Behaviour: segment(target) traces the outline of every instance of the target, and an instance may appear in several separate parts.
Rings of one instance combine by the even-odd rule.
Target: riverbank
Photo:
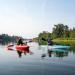
[[[64,44],[65,46],[65,44],[73,46],[75,46],[75,39],[71,40],[69,39],[65,40],[67,39],[54,39],[53,42],[59,44]]]

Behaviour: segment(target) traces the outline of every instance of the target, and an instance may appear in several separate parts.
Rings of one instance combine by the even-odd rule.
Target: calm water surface
[[[75,53],[73,53],[72,49],[71,49],[60,51],[57,50],[53,51],[48,50],[47,46],[39,46],[38,43],[32,42],[34,43],[29,43],[28,45],[30,46],[30,50],[33,54],[28,53],[26,54],[22,53],[22,55],[20,58],[16,50],[12,51],[13,50],[7,50],[5,46],[1,45],[0,46],[0,75],[75,75]]]

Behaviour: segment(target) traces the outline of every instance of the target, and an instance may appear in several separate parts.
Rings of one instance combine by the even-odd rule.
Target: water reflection
[[[53,50],[48,50],[48,56],[51,57],[52,57],[52,55],[55,57],[63,57],[68,56],[68,50],[55,49]]]
[[[60,45],[56,45],[48,47],[49,46],[43,45],[41,47],[42,53],[41,57],[44,58],[47,56],[50,57],[64,57],[68,56],[71,49],[70,50],[70,46],[65,46],[67,45],[64,46]]]
[[[32,52],[31,51],[27,49],[28,50],[16,50],[18,54],[18,55],[21,59],[23,53],[25,55],[28,54],[32,55],[34,53]]]
[[[49,51],[48,49],[48,56],[51,57],[52,55],[52,51]]]
[[[69,48],[70,47],[65,45],[64,48],[61,48],[63,45],[59,45],[57,46],[57,45],[53,45],[54,46],[48,47],[47,45],[41,45],[39,46],[38,43],[29,43],[29,46],[30,46],[30,50],[14,50],[11,47],[8,48],[8,50],[11,50],[11,51],[16,51],[18,55],[19,58],[21,58],[23,55],[27,55],[27,54],[33,54],[34,51],[34,56],[36,54],[38,56],[38,54],[40,54],[40,57],[45,58],[48,56],[48,57],[66,57],[66,56],[69,56],[69,53],[75,53],[75,47],[71,47]],[[57,48],[57,47],[60,47],[60,48]],[[55,50],[54,48],[56,48]],[[33,51],[32,53],[31,51]],[[32,50],[30,51],[30,50]],[[52,48],[53,48],[53,49]]]
[[[41,58],[43,58],[43,60],[46,56],[46,54],[42,54]]]
[[[17,51],[19,58],[21,58],[23,53],[25,56],[28,52],[29,53],[31,52],[24,51],[24,52],[17,50]]]
[[[19,57],[21,58],[22,56],[22,52],[21,51],[17,51]]]
[[[26,50],[27,49],[23,50],[14,50],[13,48],[9,47],[7,47],[7,50],[14,51],[16,51],[18,55],[19,58],[21,58],[23,53],[23,55],[25,55],[29,54],[32,55],[34,53],[28,49]]]

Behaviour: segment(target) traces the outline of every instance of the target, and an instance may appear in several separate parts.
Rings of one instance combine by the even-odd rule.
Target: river
[[[65,52],[58,52],[56,51],[52,52],[48,51],[47,46],[39,46],[38,43],[32,42],[33,43],[28,43],[29,47],[30,45],[30,50],[32,53],[33,54],[28,53],[26,54],[22,53],[22,55],[20,58],[16,50],[8,50],[7,51],[6,46],[2,45],[0,45],[0,75],[57,75],[55,74],[60,75],[75,75],[75,53],[71,50],[70,49]]]

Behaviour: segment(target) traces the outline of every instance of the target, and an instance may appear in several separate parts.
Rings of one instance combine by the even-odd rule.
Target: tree
[[[61,24],[57,24],[56,26],[55,24],[53,30],[52,35],[54,38],[58,38],[69,37],[69,29],[67,25]]]
[[[64,27],[64,37],[69,37],[70,35],[69,27],[66,25]]]
[[[38,39],[39,44],[47,44],[48,37],[51,37],[51,33],[44,31],[43,32],[39,34]]]
[[[71,29],[70,30],[70,38],[75,38],[75,28]]]
[[[58,25],[54,25],[53,32],[53,36],[56,38],[63,37],[64,31],[64,25],[62,24],[56,24]]]

